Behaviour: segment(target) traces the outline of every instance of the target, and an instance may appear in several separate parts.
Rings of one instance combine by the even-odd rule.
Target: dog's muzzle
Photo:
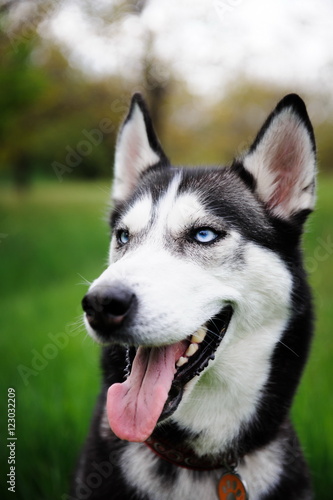
[[[138,344],[138,340],[133,333],[133,326],[139,305],[139,301],[133,290],[118,282],[111,285],[97,285],[91,288],[82,301],[86,319],[100,341],[107,344],[114,343],[124,346],[124,356],[127,361],[123,379],[108,388],[106,403],[107,413],[111,429],[121,439],[132,441],[143,442],[151,435],[157,424],[172,415],[176,410],[182,398],[184,389],[188,382],[205,370],[215,357],[215,353],[225,335],[234,310],[230,304],[224,304],[218,314],[209,319],[195,330],[191,331],[176,343],[151,346]]]

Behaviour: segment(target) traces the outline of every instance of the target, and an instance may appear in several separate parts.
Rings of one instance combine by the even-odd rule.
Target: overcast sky
[[[249,0],[150,0],[140,16],[118,14],[117,21],[107,30],[98,31],[98,22],[85,17],[75,2],[62,9],[46,30],[61,41],[73,62],[84,66],[85,70],[97,73],[113,73],[130,78],[147,49],[146,36],[149,31],[154,34],[153,51],[166,65],[187,81],[192,92],[207,95],[220,91],[227,82],[242,74],[253,76],[276,83],[284,83],[289,86],[308,87],[315,92],[323,88],[331,90],[333,77],[333,0],[285,0],[275,1]],[[103,7],[107,0],[96,0],[95,5]]]

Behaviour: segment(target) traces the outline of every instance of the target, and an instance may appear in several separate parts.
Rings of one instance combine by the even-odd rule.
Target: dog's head
[[[119,134],[116,151],[113,190],[114,210],[111,217],[112,233],[109,267],[93,283],[83,301],[87,329],[92,336],[103,343],[123,345],[128,361],[128,376],[125,381],[112,385],[108,391],[107,412],[111,428],[122,440],[143,441],[149,437],[158,422],[177,412],[179,422],[196,421],[196,413],[205,411],[204,403],[200,409],[190,404],[196,399],[196,392],[214,379],[225,390],[224,403],[227,408],[230,397],[240,422],[254,412],[254,406],[269,375],[268,362],[290,319],[295,278],[301,265],[298,250],[302,226],[315,201],[315,144],[312,128],[303,102],[297,95],[287,95],[277,106],[265,122],[249,151],[227,168],[179,168],[171,166],[156,136],[147,109],[141,96],[137,94],[132,99],[130,110]]]

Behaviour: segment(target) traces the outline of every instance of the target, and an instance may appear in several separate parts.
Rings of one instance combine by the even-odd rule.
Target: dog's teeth
[[[203,327],[196,331],[194,335],[192,335],[191,340],[192,343],[194,343],[198,344],[202,342],[206,336],[207,330],[205,327]]]
[[[183,357],[180,357],[176,364],[177,367],[181,367],[182,366],[188,362],[188,358],[181,356]]]
[[[185,356],[190,357],[199,349],[199,347],[197,343],[192,343],[188,348],[185,353]]]

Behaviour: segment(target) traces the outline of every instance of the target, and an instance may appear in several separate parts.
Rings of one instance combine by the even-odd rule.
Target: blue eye
[[[206,243],[210,243],[217,239],[219,235],[218,234],[217,232],[212,229],[208,228],[200,228],[193,233],[193,239],[199,243],[206,244]]]
[[[119,230],[117,233],[117,239],[120,244],[123,245],[127,244],[129,240],[129,231],[125,230]]]

